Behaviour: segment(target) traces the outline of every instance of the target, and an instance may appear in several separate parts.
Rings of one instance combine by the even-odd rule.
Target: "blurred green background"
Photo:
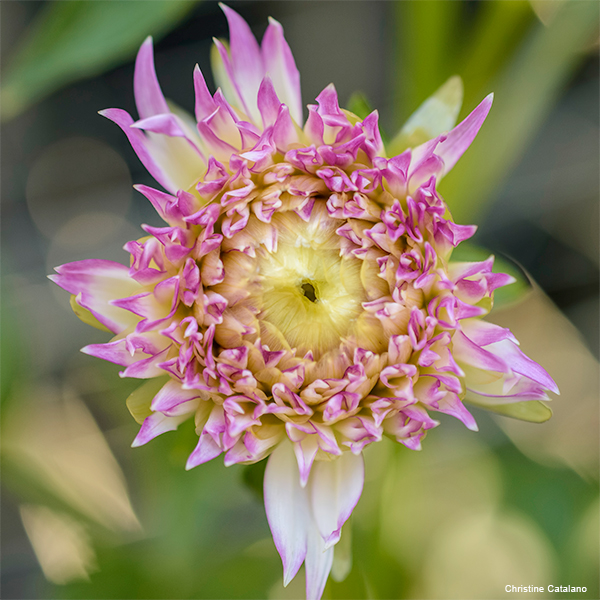
[[[491,90],[496,94],[492,111],[475,143],[440,187],[457,221],[481,226],[473,242],[495,254],[531,280],[519,304],[507,293],[490,319],[515,331],[525,352],[550,371],[561,389],[552,420],[539,426],[476,412],[481,431],[476,435],[448,418],[430,433],[419,454],[386,441],[368,448],[366,488],[342,539],[352,540],[353,567],[345,582],[328,582],[324,598],[503,598],[505,585],[586,586],[578,598],[599,598],[598,401],[598,197],[599,164],[598,3],[594,1],[292,1],[232,2],[260,39],[271,15],[282,23],[301,74],[304,105],[333,81],[344,105],[378,107],[386,139],[392,139],[408,116],[452,74],[463,77],[465,90],[462,118]],[[118,378],[118,368],[77,352],[81,346],[108,338],[78,321],[70,311],[67,295],[44,278],[58,264],[88,258],[128,261],[121,245],[142,235],[139,223],[160,224],[148,203],[131,189],[132,183],[152,183],[119,129],[95,113],[110,106],[134,111],[132,75],[135,52],[148,33],[154,35],[157,72],[166,96],[191,111],[193,106],[192,70],[197,61],[211,85],[209,54],[212,36],[227,37],[226,20],[215,2],[75,1],[63,2],[1,2],[2,242],[2,598],[303,598],[302,573],[284,590],[280,562],[272,542],[260,496],[261,466],[225,468],[219,459],[186,473],[184,463],[196,441],[189,425],[134,450],[129,447],[137,431],[124,402],[137,383]],[[572,598],[569,593],[511,593],[510,598]]]

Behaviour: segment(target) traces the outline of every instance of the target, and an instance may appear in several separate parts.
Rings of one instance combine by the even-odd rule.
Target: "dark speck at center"
[[[314,303],[317,302],[316,292],[314,287],[311,283],[307,282],[306,282],[301,285],[301,288],[303,292],[305,297]]]

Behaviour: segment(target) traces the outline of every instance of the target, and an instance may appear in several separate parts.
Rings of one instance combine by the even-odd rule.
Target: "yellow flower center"
[[[362,311],[361,303],[366,300],[360,277],[361,261],[352,257],[340,257],[339,238],[335,231],[339,223],[329,217],[323,207],[314,208],[310,224],[292,212],[275,215],[272,222],[278,233],[277,247],[271,252],[263,246],[258,249],[255,280],[259,285],[253,286],[252,303],[260,309],[258,318],[276,327],[291,347],[296,348],[300,357],[311,350],[315,358],[340,345],[341,340],[352,333],[357,318]]]

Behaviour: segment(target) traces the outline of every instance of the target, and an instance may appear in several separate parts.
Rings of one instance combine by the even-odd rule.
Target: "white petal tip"
[[[334,532],[336,535],[329,536],[329,539],[325,541],[324,550],[325,551],[331,548],[337,544],[339,542],[340,538],[340,533],[338,532]]]

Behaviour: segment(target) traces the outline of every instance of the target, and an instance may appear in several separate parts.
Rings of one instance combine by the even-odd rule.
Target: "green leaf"
[[[78,318],[83,322],[97,329],[111,333],[110,331],[106,326],[99,322],[97,318],[87,309],[79,305],[77,301],[77,295],[72,294],[70,298],[70,305],[73,311]]]
[[[489,86],[490,82],[510,61],[535,20],[535,15],[528,0],[498,1],[483,2],[479,4],[471,34],[465,37],[465,41],[454,66],[456,71],[460,73],[467,85],[465,96],[465,106],[470,109],[481,101],[484,96],[492,90]]]
[[[456,50],[466,32],[462,30],[461,19],[462,2],[430,0],[430,1],[393,2],[396,22],[396,50],[393,65],[397,70],[395,74],[394,105],[407,111],[411,111],[422,103],[440,83],[453,74],[453,61]],[[398,126],[402,124],[403,111],[397,109]]]
[[[369,101],[364,93],[357,91],[352,94],[348,101],[347,106],[348,110],[352,113],[357,116],[362,120],[366,118],[374,110]]]
[[[94,76],[129,59],[148,35],[160,38],[173,28],[194,6],[197,0],[115,1],[105,0],[89,1],[81,0],[48,2],[39,12],[26,34],[19,42],[8,67],[3,74],[2,89],[0,95],[3,120],[7,120],[19,114],[32,104],[65,85],[81,78]]]
[[[263,500],[263,484],[265,469],[266,469],[267,459],[264,459],[256,463],[248,465],[245,465],[242,474],[243,482],[262,503]]]
[[[169,379],[168,377],[153,378],[149,380],[129,395],[126,401],[127,407],[137,423],[142,424],[145,418],[149,416],[152,412],[150,406],[153,398]]]
[[[551,409],[547,405],[540,401],[526,401],[507,404],[486,404],[468,397],[463,402],[495,413],[504,416],[524,421],[535,423],[542,423],[549,420],[553,414]]]
[[[390,157],[401,153],[408,148],[413,148],[453,128],[456,122],[462,104],[463,94],[463,84],[460,76],[452,76],[414,112],[391,142],[388,151]]]
[[[31,359],[26,346],[27,337],[24,333],[25,329],[19,321],[19,312],[14,298],[9,279],[5,274],[0,288],[1,294],[0,307],[1,311],[2,333],[0,337],[0,371],[2,375],[0,379],[0,403],[3,411],[13,398],[13,389],[19,381],[31,375],[30,363]],[[8,267],[3,267],[4,273],[8,273]]]

